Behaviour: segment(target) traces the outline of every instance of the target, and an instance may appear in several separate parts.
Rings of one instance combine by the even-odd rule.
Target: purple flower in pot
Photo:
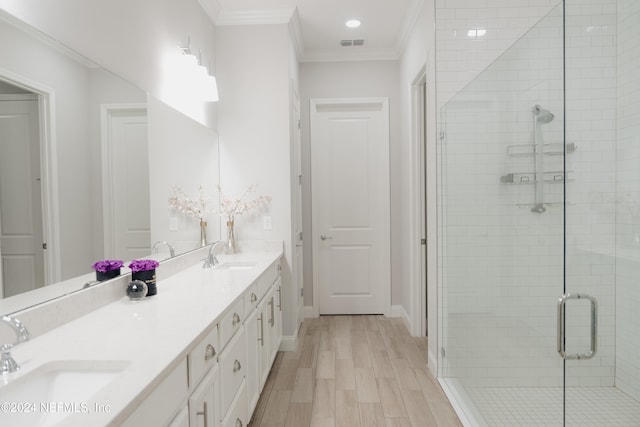
[[[151,296],[157,294],[156,281],[156,273],[155,269],[160,265],[156,260],[132,260],[128,266],[132,272],[132,280],[140,280],[146,283],[148,288],[147,296]]]
[[[120,275],[120,270],[123,265],[123,261],[119,260],[103,260],[93,263],[92,267],[96,272],[96,280],[101,281],[107,280],[116,277]]]

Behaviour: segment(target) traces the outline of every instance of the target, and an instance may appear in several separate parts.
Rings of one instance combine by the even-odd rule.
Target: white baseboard
[[[298,344],[298,340],[297,335],[295,336],[283,336],[279,347],[279,351],[292,352],[298,351],[297,350]]]
[[[404,308],[400,305],[392,305],[391,308],[391,317],[396,318],[400,318],[402,319],[405,326],[410,333],[411,333],[412,329],[410,320],[409,316]]]
[[[428,354],[428,366],[429,370],[435,378],[438,378],[437,371],[437,359],[436,355],[429,351]]]
[[[279,347],[279,351],[293,352],[297,351],[298,345],[298,336],[300,329],[301,324],[298,323],[295,331],[293,335],[289,336],[283,336]]]
[[[314,310],[313,306],[304,306],[303,311],[303,318],[313,318],[317,317],[314,315]]]

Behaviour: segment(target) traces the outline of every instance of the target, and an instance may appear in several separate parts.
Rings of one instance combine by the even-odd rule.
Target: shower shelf
[[[541,204],[544,206],[572,206],[575,204],[566,202],[559,201],[557,202],[545,202]],[[516,206],[519,207],[533,207],[538,206],[534,203],[517,203]]]
[[[512,157],[530,157],[536,155],[536,148],[539,144],[534,145],[532,144],[516,144],[507,146],[507,154]],[[543,154],[550,156],[559,156],[565,154],[563,143],[548,143],[542,145]],[[570,143],[566,145],[566,154],[571,153],[576,151],[577,147],[575,143]]]
[[[528,173],[511,173],[501,176],[499,180],[503,183],[514,184],[533,184],[537,183],[535,171]],[[548,171],[543,173],[543,182],[551,184],[561,184],[565,182],[571,182],[575,180],[572,177],[573,171],[567,171],[566,173],[562,171]]]

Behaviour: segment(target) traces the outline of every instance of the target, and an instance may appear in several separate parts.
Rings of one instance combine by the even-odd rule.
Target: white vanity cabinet
[[[176,427],[246,427],[254,411],[280,345],[282,334],[282,292],[280,276],[280,260],[278,259],[268,267],[213,319],[206,331],[200,334],[198,340],[181,362],[143,402],[138,409],[122,424],[128,426],[148,425]]]
[[[216,427],[219,415],[219,411],[217,403],[220,394],[219,383],[219,369],[217,365],[207,373],[205,377],[188,399],[188,407],[189,418],[188,427]]]
[[[280,265],[279,261],[268,268],[257,281],[257,298],[253,298],[253,294],[249,294],[250,305],[244,304],[250,311],[245,321],[248,353],[247,382],[247,395],[248,413],[252,416],[280,345],[282,334],[282,322],[280,296],[281,292]]]
[[[260,363],[259,352],[262,338],[262,319],[259,315],[259,311],[254,308],[250,312],[245,321],[245,332],[248,352],[247,357],[246,385],[247,393],[248,413],[252,414],[256,406],[259,399],[261,390],[260,381]]]

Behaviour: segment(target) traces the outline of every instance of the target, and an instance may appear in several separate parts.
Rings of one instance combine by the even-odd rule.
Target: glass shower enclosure
[[[640,2],[635,0],[568,0],[556,2],[509,1],[510,12],[481,1],[473,9],[458,2],[436,0],[439,199],[439,379],[467,424],[476,426],[555,425],[592,426],[640,426],[640,42]],[[465,64],[457,55],[462,51],[473,54]],[[488,61],[478,72],[469,70],[482,61]],[[514,18],[496,19],[511,12]]]

